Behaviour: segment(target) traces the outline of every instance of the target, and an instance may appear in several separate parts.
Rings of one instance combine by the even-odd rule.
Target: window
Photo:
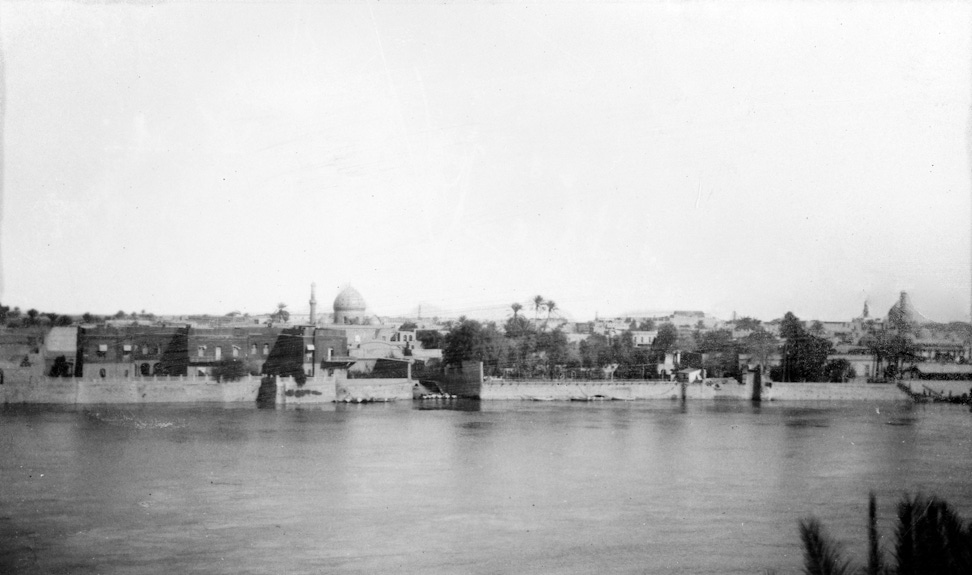
[[[159,344],[156,348],[156,354],[158,355],[162,355],[162,346],[160,345]]]
[[[257,345],[255,344],[251,344],[250,351],[250,355],[256,355],[257,353]]]
[[[150,365],[147,363],[142,363],[140,366],[140,371],[141,375],[146,376],[150,375]]]
[[[197,351],[197,357],[201,358],[205,356],[205,354],[206,346],[198,346]]]
[[[108,344],[99,344],[98,347],[97,352],[97,356],[100,357],[105,357],[107,353],[108,348]]]
[[[220,346],[216,346],[214,352],[215,350],[215,354],[214,356],[216,360],[220,360],[222,355],[222,349]]]
[[[144,356],[149,354],[149,350],[147,345],[143,345],[142,348],[141,354]]]
[[[240,346],[233,345],[232,348],[232,357],[236,358],[239,357],[240,350]]]
[[[123,347],[123,354],[126,355],[131,354],[133,346],[130,344],[124,344]]]
[[[263,355],[265,356],[269,355],[269,344],[264,344],[263,347]]]

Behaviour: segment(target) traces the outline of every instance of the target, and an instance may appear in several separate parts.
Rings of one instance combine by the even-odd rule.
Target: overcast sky
[[[511,4],[347,2],[0,2],[4,92],[2,258],[2,303],[65,313],[145,310],[157,313],[267,313],[280,301],[305,310],[312,281],[325,309],[343,284],[354,284],[377,314],[395,314],[423,305],[469,312],[544,295],[578,321],[637,310],[698,309],[729,319],[733,311],[769,320],[791,310],[803,318],[846,319],[858,315],[866,297],[882,317],[904,289],[924,315],[937,320],[968,319],[970,300],[970,123],[972,4],[965,2],[712,2]]]

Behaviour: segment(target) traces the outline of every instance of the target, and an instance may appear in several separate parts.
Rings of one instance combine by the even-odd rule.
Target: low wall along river
[[[137,404],[160,403],[231,403],[256,401],[261,388],[262,378],[258,376],[248,376],[236,381],[220,381],[207,377],[156,377],[134,378],[55,378],[33,375],[20,379],[8,378],[4,385],[0,385],[0,404]],[[408,379],[347,379],[340,375],[309,377],[303,385],[299,385],[291,378],[275,378],[275,387],[271,396],[274,403],[284,405],[342,402],[386,401],[412,398],[412,381]]]
[[[8,373],[5,384],[0,385],[0,404],[58,404],[221,403],[254,402],[261,391],[261,377],[249,376],[236,381],[217,381],[208,377],[98,378],[54,378],[27,373]],[[480,371],[473,369],[438,382],[439,387],[452,395],[489,400],[573,401],[614,400],[750,400],[754,398],[753,380],[749,377],[742,383],[730,378],[712,378],[691,383],[651,380],[550,381],[546,380],[509,381],[496,379],[480,380]],[[282,405],[345,402],[411,400],[416,381],[407,378],[393,379],[347,379],[340,371],[332,375],[316,375],[299,386],[292,378],[275,378],[275,388],[265,390],[267,400]],[[894,384],[787,382],[765,382],[759,398],[763,401],[785,401],[906,400],[909,396]],[[970,391],[972,381],[942,382],[912,381],[903,383],[915,393],[927,392],[959,396]]]

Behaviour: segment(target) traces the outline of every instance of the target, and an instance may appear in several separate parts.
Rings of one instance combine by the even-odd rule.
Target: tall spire
[[[315,293],[316,287],[316,283],[311,283],[311,295],[309,303],[310,304],[309,323],[312,325],[316,325],[316,306],[317,302]]]

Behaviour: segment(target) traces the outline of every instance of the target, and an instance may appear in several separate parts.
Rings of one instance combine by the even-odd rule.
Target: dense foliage
[[[819,521],[813,518],[801,520],[799,525],[804,551],[804,572],[810,575],[841,575],[845,574],[892,575],[965,575],[972,572],[972,524],[965,522],[945,501],[935,497],[915,496],[903,496],[897,507],[897,520],[892,561],[885,561],[878,544],[876,502],[873,493],[870,497],[868,519],[868,564],[866,568],[856,566],[844,556],[843,546],[828,535]]]

